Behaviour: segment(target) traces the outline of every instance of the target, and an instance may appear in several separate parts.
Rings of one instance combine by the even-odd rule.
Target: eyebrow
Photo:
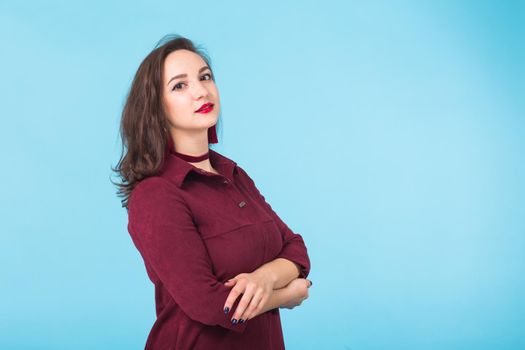
[[[180,78],[187,77],[187,74],[180,74],[171,78],[167,84],[168,85],[175,79]],[[208,69],[211,71],[212,70],[208,67],[210,66],[203,66],[203,67],[199,69],[198,73],[200,73],[205,70]]]

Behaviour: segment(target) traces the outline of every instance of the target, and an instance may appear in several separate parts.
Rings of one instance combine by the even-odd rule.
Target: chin
[[[206,122],[206,127],[208,128],[213,126],[217,124],[218,120],[218,115],[210,115],[205,118]]]
[[[219,113],[214,111],[213,111],[210,116],[211,117],[209,118],[214,120],[214,124],[218,122],[219,117]]]

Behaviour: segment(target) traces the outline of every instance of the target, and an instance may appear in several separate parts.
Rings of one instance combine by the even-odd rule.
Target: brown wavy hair
[[[121,197],[122,207],[128,208],[128,199],[134,187],[145,178],[159,173],[163,166],[168,148],[167,141],[170,136],[166,113],[162,99],[162,86],[165,60],[168,55],[176,50],[185,49],[193,52],[201,56],[211,70],[211,60],[202,47],[196,45],[190,40],[180,35],[170,34],[163,37],[141,63],[134,77],[125,101],[121,116],[120,129],[120,135],[122,142],[122,152],[119,160],[115,168],[110,169],[120,177],[120,182],[111,182],[118,187],[117,196]]]

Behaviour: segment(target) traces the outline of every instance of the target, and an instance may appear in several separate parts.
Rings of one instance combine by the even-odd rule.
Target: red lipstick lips
[[[210,103],[205,103],[195,112],[200,113],[207,113],[214,109],[213,108],[214,104]]]

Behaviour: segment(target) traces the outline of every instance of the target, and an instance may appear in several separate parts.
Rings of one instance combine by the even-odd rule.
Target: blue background
[[[384,1],[360,2],[326,1],[198,1],[131,2],[127,1],[4,1],[0,3],[0,89],[2,104],[0,136],[2,167],[0,178],[2,228],[0,236],[0,349],[142,349],[155,316],[153,287],[127,232],[127,218],[109,178],[120,153],[119,120],[125,96],[138,65],[164,34],[183,34],[208,49],[221,95],[222,119],[218,145],[212,147],[243,165],[281,218],[305,239],[312,263],[310,298],[295,310],[281,310],[287,349],[525,349],[525,6],[523,1]]]

